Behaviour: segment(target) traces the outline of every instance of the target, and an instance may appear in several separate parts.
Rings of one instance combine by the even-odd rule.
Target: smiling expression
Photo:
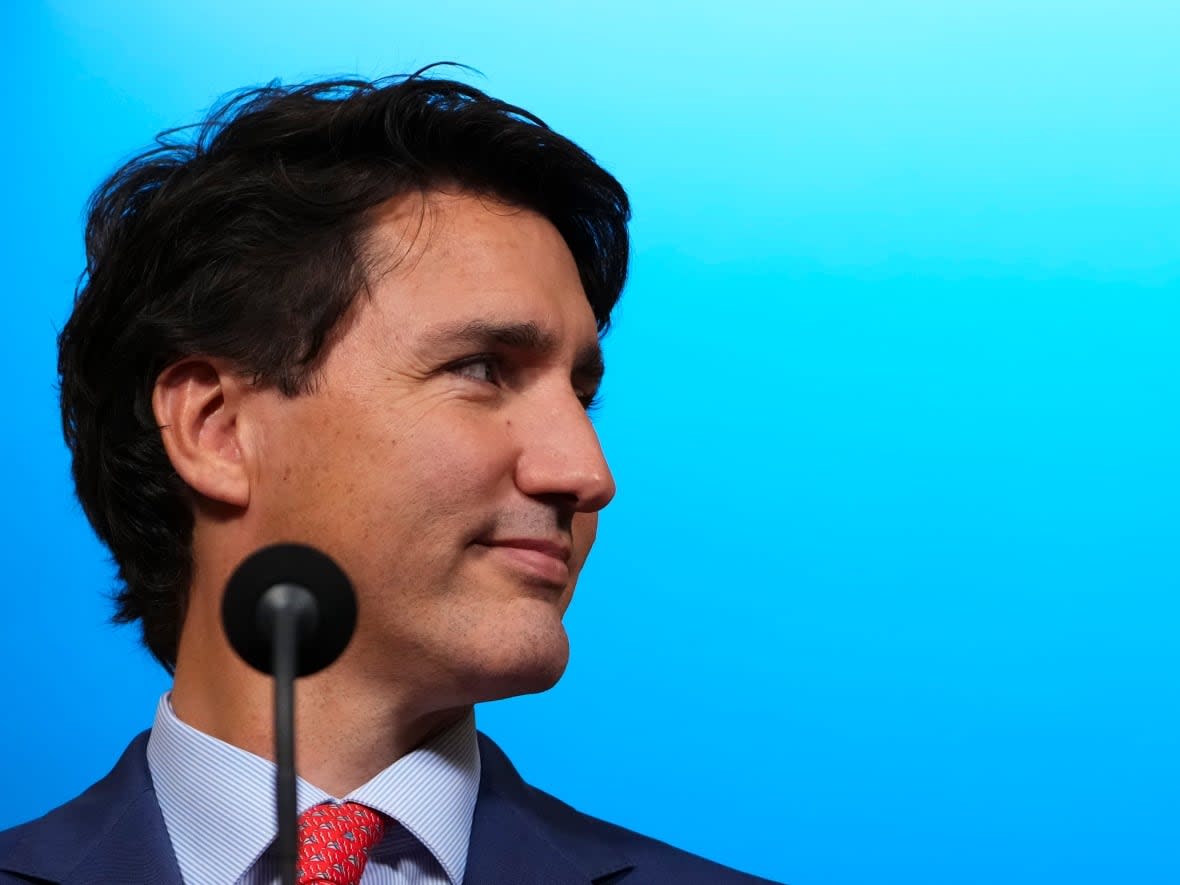
[[[596,324],[571,253],[554,225],[536,213],[465,193],[431,194],[394,200],[375,218],[367,244],[377,269],[331,345],[312,391],[292,398],[260,391],[259,452],[249,508],[257,539],[313,542],[341,561],[357,588],[360,613],[357,632],[345,657],[355,678],[378,679],[428,697],[439,708],[545,689],[560,677],[569,653],[561,621],[595,536],[598,511],[611,500],[615,487],[587,412],[603,374]]]

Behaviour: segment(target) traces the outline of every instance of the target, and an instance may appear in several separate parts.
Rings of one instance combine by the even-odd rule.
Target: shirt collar
[[[480,758],[473,712],[393,763],[343,799],[364,804],[396,820],[425,846],[438,861],[453,885],[460,885],[464,878],[472,821],[480,780]]]
[[[161,811],[185,883],[235,882],[251,869],[277,836],[274,805],[274,763],[206,734],[177,719],[166,693],[160,700],[147,749],[148,763]],[[349,795],[338,800],[299,777],[296,784],[298,813],[323,802],[357,801],[394,818],[435,857],[453,885],[463,882],[472,820],[480,776],[480,760],[473,713],[396,761]]]

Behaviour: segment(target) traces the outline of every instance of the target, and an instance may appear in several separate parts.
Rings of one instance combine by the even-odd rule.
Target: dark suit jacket
[[[774,885],[729,869],[581,813],[525,783],[500,749],[480,734],[481,780],[474,816],[464,885],[695,885]],[[183,885],[146,763],[147,731],[133,741],[110,774],[75,799],[40,818],[0,834],[0,883],[59,883],[63,885]]]

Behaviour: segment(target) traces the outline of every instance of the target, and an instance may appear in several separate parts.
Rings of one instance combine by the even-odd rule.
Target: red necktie
[[[384,831],[385,821],[382,815],[363,805],[349,802],[340,805],[324,804],[315,806],[303,813],[298,822],[299,859],[299,885],[358,885],[368,857],[368,850],[380,842]]]

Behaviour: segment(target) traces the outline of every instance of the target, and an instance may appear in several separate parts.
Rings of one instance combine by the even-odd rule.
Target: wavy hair
[[[118,566],[115,622],[141,622],[144,644],[166,669],[173,670],[191,575],[193,515],[188,489],[166,456],[150,400],[157,377],[166,366],[195,354],[225,359],[257,384],[274,386],[290,397],[306,391],[334,330],[367,283],[364,242],[372,209],[408,192],[453,186],[536,211],[557,227],[571,251],[600,331],[605,331],[627,275],[629,202],[620,184],[580,148],[529,113],[460,82],[428,76],[423,72],[377,81],[337,80],[290,86],[274,84],[236,94],[215,108],[202,123],[160,134],[154,146],[127,162],[99,187],[89,202],[85,237],[86,261],[71,314],[59,337],[60,403],[77,495],[90,522]]]

